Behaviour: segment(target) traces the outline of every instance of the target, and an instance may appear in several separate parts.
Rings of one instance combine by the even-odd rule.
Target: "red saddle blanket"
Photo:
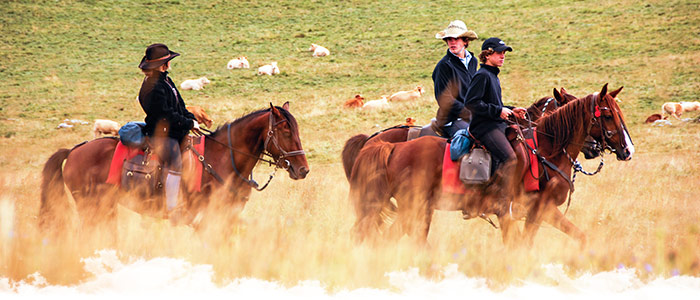
[[[443,159],[442,178],[442,191],[444,192],[456,194],[466,194],[466,188],[459,178],[460,164],[461,160],[456,161],[452,161],[450,157],[450,148],[449,145],[445,148]],[[525,191],[528,192],[539,191],[539,181],[532,174],[539,174],[539,163],[535,154],[526,147],[526,151],[529,157],[530,165],[530,169],[525,172],[523,180]],[[532,148],[535,149],[536,131],[534,131],[533,136],[535,140],[531,139],[525,139],[526,143]]]
[[[137,155],[145,153],[141,149],[129,147],[118,141],[111,163],[106,183],[113,184],[119,186],[121,185],[121,174],[123,165],[125,161],[131,159]],[[187,155],[183,153],[183,171],[193,172],[192,180],[187,181],[187,187],[190,192],[197,191],[201,191],[201,182],[203,167],[196,156],[193,151],[186,151]],[[197,152],[203,155],[204,151],[204,136],[198,137],[187,137],[193,139],[192,142],[193,146]],[[151,159],[157,159],[154,154]]]

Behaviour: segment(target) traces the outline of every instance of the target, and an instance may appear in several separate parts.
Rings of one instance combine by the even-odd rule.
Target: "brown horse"
[[[201,222],[206,222],[206,212],[213,194],[224,195],[222,202],[215,210],[228,212],[228,221],[233,221],[246,203],[253,187],[258,188],[252,177],[253,168],[260,161],[267,161],[279,168],[284,168],[292,179],[304,179],[310,170],[300,141],[296,119],[289,111],[289,102],[280,107],[273,106],[250,113],[234,121],[221,126],[205,138],[206,149],[200,159],[205,165],[201,181],[201,192],[190,193],[183,188],[185,206],[190,216],[197,216]],[[113,138],[101,138],[80,144],[71,149],[60,149],[50,157],[44,167],[41,191],[40,224],[42,228],[51,228],[65,222],[65,209],[70,209],[64,189],[64,184],[73,196],[82,225],[114,224],[117,204],[122,204],[139,213],[163,218],[162,195],[152,199],[134,199],[114,185],[105,183],[118,140]],[[194,180],[184,169],[182,186],[186,186],[188,180]],[[269,156],[271,160],[264,159],[263,155]],[[181,147],[189,149],[185,143]]]
[[[407,141],[410,126],[399,125],[385,129],[370,136],[363,134],[356,135],[347,140],[342,151],[342,160],[347,180],[350,178],[352,166],[354,165],[355,159],[360,150],[367,144],[380,141],[394,143]],[[527,108],[527,119],[517,119],[525,127],[532,125],[527,121],[536,122],[543,115],[552,112],[572,100],[577,98],[570,94],[562,87],[560,93],[555,87],[553,90],[554,97],[544,97],[538,100]]]
[[[357,218],[354,228],[355,237],[360,241],[369,238],[374,240],[384,224],[382,209],[388,206],[392,197],[397,201],[398,214],[387,235],[394,238],[407,234],[422,242],[426,241],[434,209],[449,210],[460,210],[466,207],[478,207],[480,214],[496,213],[488,198],[473,196],[482,192],[482,186],[473,186],[467,194],[459,197],[442,194],[441,187],[442,159],[447,140],[437,137],[423,137],[415,140],[397,143],[377,142],[363,148],[357,157],[350,176],[350,197],[355,209]],[[526,215],[525,240],[530,245],[543,219],[582,243],[585,247],[585,234],[563,216],[557,207],[565,202],[568,193],[573,187],[571,180],[572,165],[582,148],[586,137],[590,136],[602,145],[613,150],[619,160],[630,160],[634,150],[622,113],[614,98],[622,88],[607,93],[607,83],[599,93],[572,101],[551,114],[543,116],[539,121],[537,151],[541,163],[539,177],[540,192],[527,194],[512,200],[513,206],[523,208],[509,214],[498,215],[505,243],[510,244],[515,236],[514,221]],[[523,177],[528,169],[527,148],[517,139],[512,142],[518,158],[517,172]]]

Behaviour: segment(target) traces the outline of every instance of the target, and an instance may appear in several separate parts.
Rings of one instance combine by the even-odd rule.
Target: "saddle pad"
[[[108,176],[106,182],[112,184],[119,186],[121,185],[121,174],[122,168],[124,161],[132,158],[139,154],[143,154],[143,151],[137,148],[130,148],[123,144],[120,140],[117,144],[110,166]]]
[[[409,141],[415,139],[419,137],[421,132],[421,128],[417,127],[410,127],[407,134],[407,141]]]
[[[526,152],[528,153],[530,164],[530,170],[526,172],[523,181],[526,192],[534,192],[539,191],[539,181],[532,174],[539,174],[539,162],[536,155],[529,150],[531,148],[535,149],[536,146],[535,143],[537,136],[536,130],[532,129],[532,138],[526,138],[525,141],[530,148],[526,147]]]
[[[443,157],[442,180],[441,179],[442,187],[442,191],[444,192],[456,194],[466,194],[466,189],[463,183],[460,181],[459,176],[460,160],[456,161],[452,161],[450,155],[450,147],[449,145],[445,148],[445,152]]]
[[[201,192],[201,187],[203,168],[202,162],[199,161],[197,155],[192,151],[187,151],[188,159],[183,159],[185,164],[183,167],[187,170],[193,170],[192,180],[189,180],[187,186],[189,192],[195,192],[193,191]],[[192,144],[195,150],[202,155],[204,155],[205,147],[204,136],[195,137],[193,136],[188,137],[192,139]]]

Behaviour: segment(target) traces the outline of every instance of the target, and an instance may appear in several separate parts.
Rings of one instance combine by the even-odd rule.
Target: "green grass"
[[[303,183],[276,178],[269,191],[256,194],[243,213],[256,223],[249,225],[250,234],[232,238],[239,243],[212,256],[207,249],[180,251],[204,263],[223,262],[215,266],[220,277],[253,276],[284,279],[289,284],[298,279],[322,277],[335,286],[386,285],[384,272],[418,265],[423,273],[453,262],[469,275],[517,282],[542,263],[563,262],[574,272],[610,270],[620,261],[642,269],[645,261],[657,265],[664,272],[677,267],[685,274],[697,275],[697,224],[696,202],[679,187],[672,187],[672,201],[660,191],[676,182],[699,183],[697,163],[699,145],[698,124],[675,122],[673,127],[653,128],[642,123],[650,113],[658,113],[663,102],[700,100],[700,1],[404,1],[5,1],[0,8],[0,183],[17,203],[17,218],[30,223],[37,210],[39,173],[48,156],[60,147],[69,147],[92,137],[91,125],[58,130],[54,129],[63,119],[112,119],[122,123],[145,117],[135,99],[143,77],[137,66],[147,45],[160,41],[182,55],[174,60],[171,76],[176,83],[206,75],[212,82],[201,91],[182,91],[186,104],[203,106],[218,125],[269,105],[291,101],[291,110],[300,124],[301,137],[312,171]],[[500,74],[506,104],[525,106],[561,87],[580,97],[600,90],[606,82],[613,89],[624,86],[619,98],[639,154],[629,163],[607,162],[604,176],[579,179],[570,218],[591,234],[591,245],[599,252],[575,255],[573,241],[551,228],[542,229],[533,252],[540,255],[523,264],[518,256],[500,253],[498,232],[475,220],[465,225],[455,214],[452,218],[436,217],[431,239],[436,245],[433,251],[416,255],[412,247],[401,247],[395,257],[389,248],[374,257],[369,249],[352,247],[346,240],[354,215],[345,198],[348,189],[339,166],[340,152],[347,137],[359,133],[370,133],[403,122],[407,116],[426,124],[438,109],[433,96],[431,73],[437,61],[445,54],[445,45],[433,36],[453,19],[461,19],[480,36],[468,48],[477,54],[484,39],[497,35],[514,48]],[[342,109],[342,102],[360,92],[368,100],[417,86],[422,85],[427,93],[415,103],[396,104],[391,111],[369,112]],[[136,234],[125,244],[125,251],[169,255],[170,239],[143,244],[144,236]],[[14,270],[0,269],[20,279],[34,272],[42,260],[22,251],[6,257],[28,257]],[[277,60],[282,74],[272,77],[254,75],[258,66]],[[226,70],[226,62],[243,54],[249,58],[251,70]],[[260,250],[245,243],[259,244],[271,258],[258,264],[244,260]],[[314,58],[306,51],[312,42],[329,48],[329,57]],[[282,245],[260,240],[256,232],[278,234]],[[275,223],[276,218],[297,218],[290,228]],[[664,252],[679,252],[679,259],[671,262],[664,258]],[[625,230],[622,240],[611,247],[606,239],[619,235]],[[599,191],[623,204],[601,201]],[[488,252],[490,260],[480,260],[471,254]],[[629,262],[625,252],[631,248],[638,260]],[[499,274],[510,265],[517,268],[512,274]],[[310,242],[299,245],[284,236]],[[289,257],[275,249],[292,250]],[[276,258],[284,262],[268,268]],[[466,249],[469,255],[452,255]]]

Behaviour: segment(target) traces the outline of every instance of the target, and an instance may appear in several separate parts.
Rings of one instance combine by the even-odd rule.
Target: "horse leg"
[[[498,218],[500,227],[501,227],[502,238],[504,245],[508,248],[514,248],[519,240],[521,236],[521,232],[517,226],[516,220],[509,215],[505,215]]]
[[[544,221],[552,225],[572,238],[579,241],[581,250],[584,250],[587,244],[587,238],[585,234],[580,229],[567,219],[561,211],[555,206],[554,207],[548,206],[546,211],[544,215]]]
[[[80,228],[81,232],[84,237],[89,237],[99,242],[103,242],[110,246],[116,245],[117,237],[117,202],[116,187],[105,184],[95,184],[88,188],[73,194],[80,222]]]

